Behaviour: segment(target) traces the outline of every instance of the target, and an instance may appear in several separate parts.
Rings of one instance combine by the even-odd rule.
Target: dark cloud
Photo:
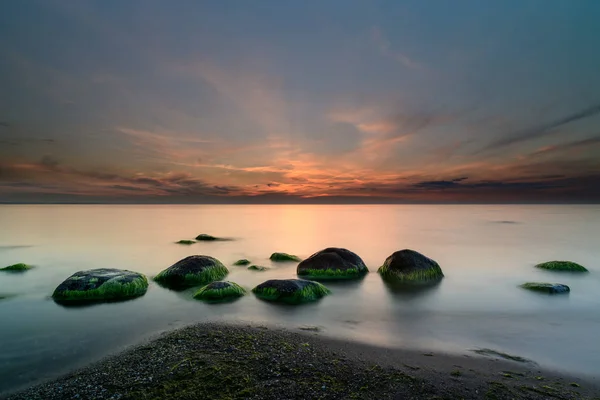
[[[122,190],[140,192],[145,192],[148,190],[139,187],[123,185],[112,185],[111,188]]]
[[[53,144],[56,143],[56,139],[47,138],[4,138],[0,140],[0,144],[5,145],[16,146],[37,143]]]
[[[450,180],[429,181],[425,181],[419,182],[413,185],[414,187],[427,189],[428,188],[442,189],[447,188],[451,188],[461,186],[465,186],[460,183],[461,182],[468,179],[468,177],[462,177]]]
[[[481,150],[482,151],[495,150],[493,149],[503,148],[508,146],[544,136],[550,134],[555,129],[573,122],[594,116],[600,113],[600,104],[598,104],[545,124],[530,128],[517,132],[512,133],[504,137],[493,142]]]
[[[11,126],[12,125],[5,121],[0,121],[0,127],[4,127],[7,128]]]
[[[59,161],[52,156],[48,155],[45,155],[40,161],[40,165],[41,165],[46,168],[52,170],[56,170],[59,165]]]
[[[600,136],[593,137],[581,140],[563,143],[546,147],[534,152],[530,155],[540,155],[545,154],[558,153],[570,150],[584,148],[600,144]]]

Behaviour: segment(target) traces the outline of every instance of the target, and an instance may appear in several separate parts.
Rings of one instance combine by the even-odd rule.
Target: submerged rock
[[[180,240],[175,244],[191,245],[197,242],[193,240]]]
[[[311,279],[354,279],[361,278],[369,271],[362,259],[356,254],[344,248],[327,248],[312,255],[297,266],[297,275]]]
[[[588,272],[588,270],[584,267],[579,264],[573,262],[567,261],[551,261],[547,262],[541,263],[534,267],[547,270],[559,271],[580,272]]]
[[[203,287],[196,292],[193,297],[199,300],[203,300],[209,302],[218,302],[231,300],[246,295],[246,290],[242,287],[234,282],[222,281],[213,282]]]
[[[383,279],[395,282],[410,283],[426,283],[438,281],[444,277],[442,270],[437,262],[413,250],[405,249],[394,253],[387,258],[382,266],[378,270]]]
[[[258,285],[252,291],[258,298],[269,301],[297,304],[307,302],[314,301],[330,293],[329,289],[317,282],[297,279],[285,279],[283,280],[269,280]]]
[[[227,268],[217,259],[209,256],[201,255],[192,255],[181,260],[164,270],[154,277],[154,280],[162,285],[173,288],[182,288],[203,285],[215,281],[223,279],[228,273]]]
[[[247,265],[251,263],[252,262],[246,259],[241,259],[237,261],[232,265],[239,266],[243,266]]]
[[[28,270],[34,267],[31,267],[33,266],[23,263],[18,263],[16,264],[10,265],[6,267],[2,268],[0,268],[0,271],[19,272],[27,271]]]
[[[302,260],[297,256],[286,253],[279,252],[275,252],[270,256],[270,260],[272,261],[279,262],[285,262],[287,261],[298,262]]]
[[[142,296],[146,291],[149,284],[145,275],[135,272],[124,270],[103,268],[77,272],[69,277],[56,288],[52,296],[55,301],[60,302],[72,302],[105,301],[128,299]]]
[[[562,284],[552,283],[527,282],[519,286],[529,290],[547,293],[550,294],[566,293],[570,292],[569,286]]]
[[[248,270],[261,271],[265,271],[269,269],[269,268],[263,266],[253,265],[247,268]]]
[[[201,234],[194,238],[198,241],[221,241],[228,240],[228,239],[216,237],[208,234]]]

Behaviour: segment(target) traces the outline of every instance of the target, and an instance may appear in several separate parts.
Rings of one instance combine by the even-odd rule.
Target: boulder
[[[181,288],[204,285],[214,281],[223,279],[228,273],[227,268],[218,260],[212,257],[203,255],[192,255],[183,259],[156,275],[154,280],[164,286],[172,288]]]
[[[247,265],[251,263],[252,262],[246,259],[241,259],[237,261],[232,265],[239,266],[243,266]]]
[[[223,241],[228,240],[228,239],[216,237],[208,234],[201,234],[194,238],[198,241]]]
[[[297,266],[297,275],[303,278],[312,279],[356,279],[361,278],[369,272],[363,260],[356,254],[344,248],[327,248],[312,255]]]
[[[138,297],[144,295],[148,286],[148,282],[145,275],[135,272],[124,270],[103,268],[77,272],[69,277],[56,288],[52,296],[55,301],[67,303],[72,302],[109,301],[128,299]]]
[[[576,263],[568,261],[551,261],[547,262],[541,263],[534,267],[547,270],[557,271],[580,272],[589,272],[586,268]]]
[[[218,282],[213,282],[203,287],[196,292],[193,297],[196,299],[211,302],[219,302],[232,300],[245,295],[247,291],[242,287],[234,282],[222,281],[216,281]]]
[[[262,283],[255,287],[252,291],[258,298],[269,301],[296,304],[318,300],[322,297],[330,293],[329,289],[317,282],[297,279],[286,279],[282,280],[269,280]]]
[[[251,266],[247,268],[248,270],[259,271],[265,271],[269,269],[269,268],[262,266],[255,265],[251,265]]]
[[[193,240],[180,240],[175,244],[191,245],[197,242]]]
[[[527,282],[519,286],[529,290],[547,293],[550,294],[566,293],[570,292],[569,286],[562,284],[552,283]]]
[[[288,261],[295,262],[299,262],[300,258],[294,255],[289,254],[280,252],[275,252],[270,256],[270,260],[272,261],[279,262],[284,262]]]
[[[391,282],[412,283],[428,283],[438,281],[444,277],[442,270],[437,262],[413,250],[405,249],[394,253],[388,257],[378,271],[382,278]]]

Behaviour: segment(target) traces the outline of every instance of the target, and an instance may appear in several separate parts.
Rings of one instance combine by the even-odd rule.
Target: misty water
[[[158,206],[82,205],[0,205],[0,267],[22,261],[37,267],[22,274],[0,273],[0,295],[14,295],[0,301],[0,391],[6,391],[77,368],[162,332],[192,323],[208,321],[248,322],[294,328],[319,326],[320,334],[379,345],[474,355],[471,349],[488,348],[531,359],[543,366],[582,375],[600,376],[600,251],[599,246],[600,206],[478,205],[162,205]],[[318,302],[297,306],[283,306],[260,301],[250,294],[233,303],[208,304],[192,299],[193,290],[174,292],[151,283],[146,295],[136,300],[68,309],[53,302],[49,296],[60,282],[76,271],[103,267],[127,269],[145,273],[150,277],[190,254],[214,255],[230,268],[228,279],[250,288],[270,278],[295,278],[296,263],[270,263],[270,253],[281,250],[305,258],[324,247],[345,247],[359,254],[372,272],[359,282],[325,283],[334,293]],[[376,272],[388,255],[403,248],[412,248],[438,261],[446,276],[438,286],[415,291],[391,291]],[[578,262],[590,270],[589,275],[554,273],[534,268],[535,263],[561,258]],[[560,282],[571,286],[571,294],[550,296],[529,292],[517,286],[526,281]],[[174,244],[176,240],[193,238],[201,232],[235,239],[231,241],[203,242],[188,246]],[[230,265],[240,257],[271,268],[261,273]]]

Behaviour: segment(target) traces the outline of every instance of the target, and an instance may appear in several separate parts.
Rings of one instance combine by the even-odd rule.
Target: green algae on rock
[[[378,270],[383,279],[395,282],[410,283],[428,283],[438,281],[444,277],[442,270],[437,262],[413,250],[405,249],[394,253],[387,258],[382,266]]]
[[[269,269],[269,268],[262,266],[256,265],[252,265],[246,269],[249,269],[247,270],[260,271],[265,271]]]
[[[570,292],[569,286],[563,284],[553,283],[528,282],[519,286],[525,289],[551,294],[567,293]]]
[[[219,302],[232,300],[245,295],[247,291],[242,287],[234,282],[224,281],[216,281],[218,282],[213,282],[203,287],[196,292],[193,297],[196,299],[211,302]]]
[[[209,256],[201,255],[192,255],[181,260],[164,270],[154,277],[155,281],[164,286],[172,288],[182,288],[203,285],[207,284],[211,282],[223,279],[228,273],[227,268],[217,259]]]
[[[55,301],[64,303],[73,302],[102,301],[110,301],[134,298],[141,296],[146,292],[148,285],[148,281],[145,275],[135,272],[124,270],[103,268],[77,272],[68,278],[57,287],[52,296]]]
[[[18,263],[16,264],[10,265],[6,267],[2,268],[0,268],[0,271],[17,272],[21,272],[29,270],[29,269],[33,268],[32,266],[24,263]]]
[[[296,304],[318,300],[324,296],[330,294],[330,290],[320,283],[312,281],[297,279],[287,279],[279,280],[275,279],[266,281],[255,287],[252,291],[258,298],[269,301]]]
[[[302,260],[297,256],[286,253],[279,252],[275,252],[270,256],[270,260],[272,261],[279,262],[287,262],[285,261],[298,262]]]
[[[217,237],[207,234],[199,234],[195,239],[198,241],[223,241],[232,240],[230,239]]]
[[[555,271],[580,272],[590,272],[586,268],[579,264],[573,262],[567,261],[551,261],[542,263],[535,265],[536,268]]]
[[[236,266],[243,266],[247,265],[251,263],[252,262],[246,259],[241,259],[232,264]]]
[[[297,266],[297,275],[303,278],[312,279],[334,280],[357,279],[364,277],[369,271],[362,259],[356,254],[344,248],[327,248],[312,255]]]
[[[175,244],[191,245],[196,243],[196,241],[192,240],[180,240],[174,243],[177,243]]]

